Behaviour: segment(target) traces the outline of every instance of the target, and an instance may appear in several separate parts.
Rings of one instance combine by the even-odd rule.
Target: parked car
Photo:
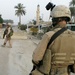
[[[75,24],[67,24],[68,29],[71,29],[69,30],[75,31]]]

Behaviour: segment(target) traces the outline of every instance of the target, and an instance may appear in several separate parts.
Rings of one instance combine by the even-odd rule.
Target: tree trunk
[[[19,15],[19,23],[21,26],[21,15]]]
[[[74,24],[75,22],[75,15],[74,17]]]

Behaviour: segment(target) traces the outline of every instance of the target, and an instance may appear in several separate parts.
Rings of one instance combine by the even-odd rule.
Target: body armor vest
[[[52,64],[66,64],[64,65],[74,64],[75,56],[75,34],[70,32],[71,33],[64,33],[59,36],[58,35],[58,39],[57,37],[53,44],[51,48],[52,56]]]

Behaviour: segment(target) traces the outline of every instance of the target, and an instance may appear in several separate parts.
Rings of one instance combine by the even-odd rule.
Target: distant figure
[[[0,28],[2,28],[3,20],[1,13],[0,16]]]
[[[3,35],[3,40],[5,38],[5,40],[3,44],[2,47],[5,47],[6,46],[7,41],[9,42],[9,47],[12,48],[12,44],[11,44],[11,36],[13,35],[13,29],[12,29],[11,24],[8,23]],[[5,37],[6,37],[6,38]]]
[[[1,13],[0,16],[0,32],[1,32],[2,25],[3,23],[3,19]],[[1,38],[1,34],[0,33],[0,38]]]

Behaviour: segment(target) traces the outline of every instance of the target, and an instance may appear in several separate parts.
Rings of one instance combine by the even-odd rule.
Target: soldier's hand
[[[38,66],[39,62],[39,61],[35,61],[35,62]]]

